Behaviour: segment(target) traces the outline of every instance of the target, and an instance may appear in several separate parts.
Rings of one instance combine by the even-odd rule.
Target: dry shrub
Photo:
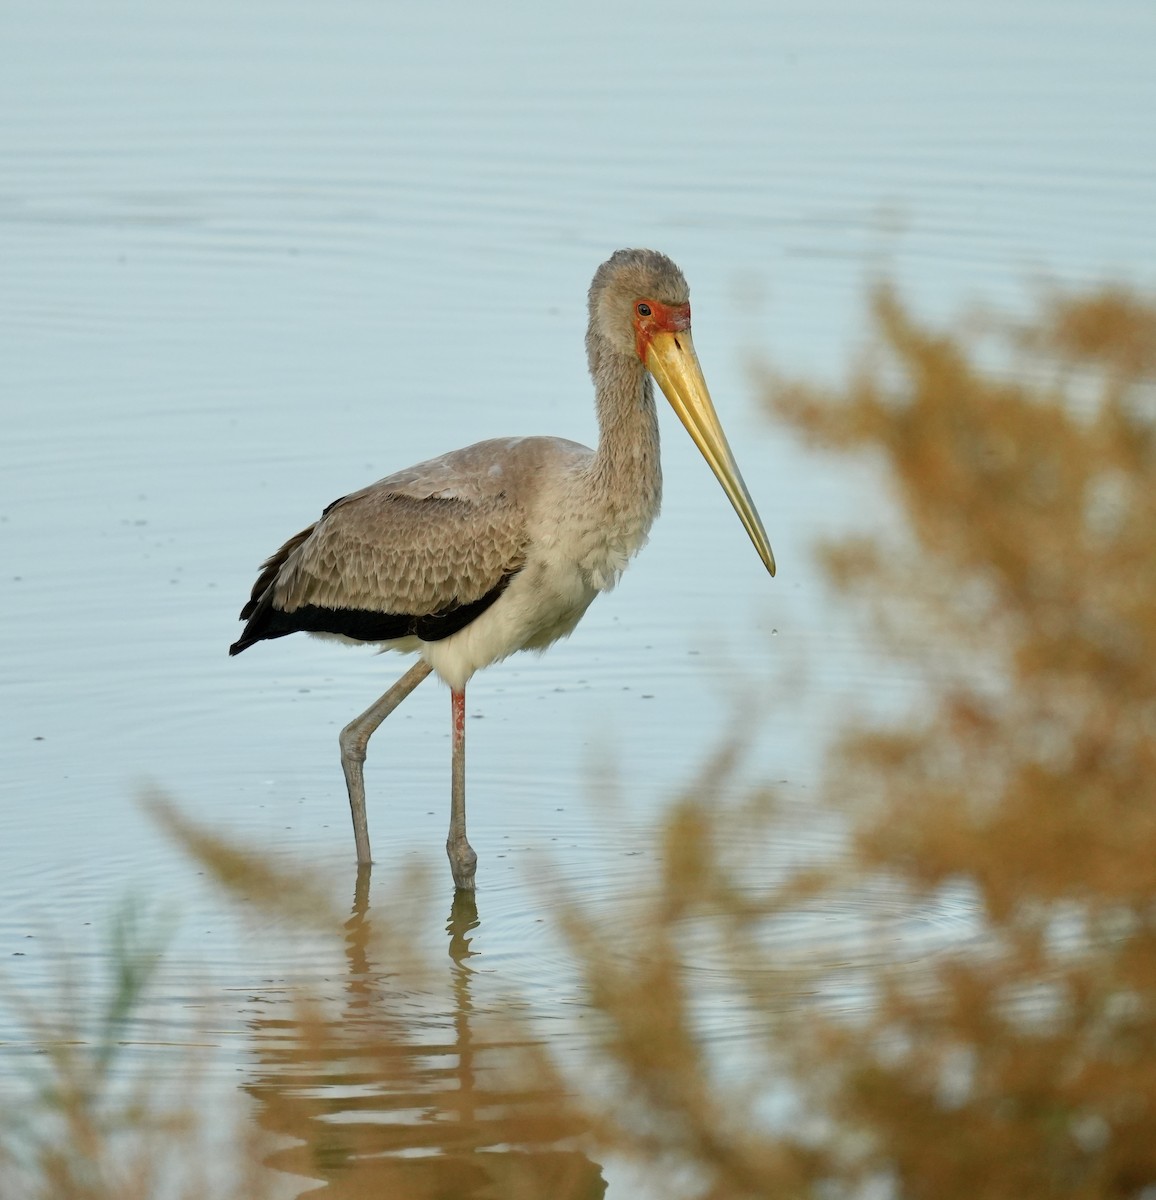
[[[153,1046],[161,1061],[146,1062],[139,1053],[137,1023],[165,948],[170,924],[139,904],[125,900],[109,921],[107,942],[97,971],[61,945],[55,987],[23,996],[5,984],[0,991],[8,1028],[20,1029],[18,1042],[4,1042],[6,1070],[0,1104],[0,1198],[15,1200],[195,1200],[211,1195],[224,1200],[264,1200],[270,1176],[260,1168],[258,1145],[243,1126],[226,1152],[211,1146],[204,1115],[207,1097],[196,1047]]]
[[[904,1197],[1127,1197],[1156,1185],[1156,414],[1156,307],[1116,288],[1081,297],[1053,296],[1037,321],[976,348],[920,327],[886,289],[874,301],[880,344],[843,397],[824,397],[802,387],[784,388],[776,408],[821,444],[881,453],[913,536],[828,548],[827,559],[839,589],[872,605],[896,651],[930,660],[928,703],[907,726],[848,733],[828,783],[830,796],[854,814],[858,869],[898,875],[923,897],[953,879],[973,882],[989,926],[981,947],[943,958],[917,986],[896,976],[881,978],[882,1000],[867,1031],[826,1031],[838,1076],[837,1116],[870,1135],[872,1159]]]

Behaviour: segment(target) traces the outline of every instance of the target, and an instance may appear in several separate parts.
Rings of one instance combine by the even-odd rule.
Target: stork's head
[[[598,337],[612,349],[623,354],[636,354],[644,360],[646,349],[655,333],[665,330],[672,332],[690,329],[689,287],[681,271],[670,259],[658,252],[644,249],[622,249],[599,267],[592,282],[589,295],[591,335]]]
[[[622,249],[599,267],[590,286],[587,344],[591,370],[597,382],[604,355],[635,356],[652,375],[719,480],[771,575],[775,574],[775,561],[763,525],[743,480],[716,413],[691,339],[689,289],[681,270],[662,253],[643,249]]]

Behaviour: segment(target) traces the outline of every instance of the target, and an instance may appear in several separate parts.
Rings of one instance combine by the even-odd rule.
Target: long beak
[[[775,562],[766,532],[737,465],[715,410],[688,330],[675,333],[659,332],[653,335],[646,354],[645,364],[721,484],[770,574],[775,575]]]

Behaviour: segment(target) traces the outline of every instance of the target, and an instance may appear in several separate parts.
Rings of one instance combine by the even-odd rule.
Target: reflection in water
[[[606,1194],[600,1168],[580,1151],[561,1145],[585,1130],[556,1093],[513,1085],[498,1071],[497,1054],[511,1050],[510,1041],[475,1036],[471,936],[480,923],[473,894],[457,892],[447,926],[452,967],[449,1011],[373,963],[369,866],[358,871],[352,914],[345,927],[347,972],[339,1012],[310,1010],[304,1004],[290,1017],[258,1018],[252,1025],[258,1077],[245,1088],[258,1104],[257,1120],[264,1131],[293,1138],[296,1144],[275,1151],[264,1160],[272,1168],[322,1181],[309,1195],[332,1197],[426,1197],[594,1200]]]

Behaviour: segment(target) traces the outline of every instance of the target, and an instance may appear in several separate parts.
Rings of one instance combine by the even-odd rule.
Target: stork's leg
[[[447,846],[453,877],[457,888],[471,891],[475,888],[476,854],[469,844],[466,835],[465,794],[465,689],[451,691],[452,711],[452,764],[451,817]]]
[[[341,759],[347,785],[355,836],[358,863],[365,864],[372,862],[366,816],[363,769],[368,741],[382,722],[430,673],[433,668],[424,660],[418,660],[399,681],[364,712],[348,724],[340,734]]]

